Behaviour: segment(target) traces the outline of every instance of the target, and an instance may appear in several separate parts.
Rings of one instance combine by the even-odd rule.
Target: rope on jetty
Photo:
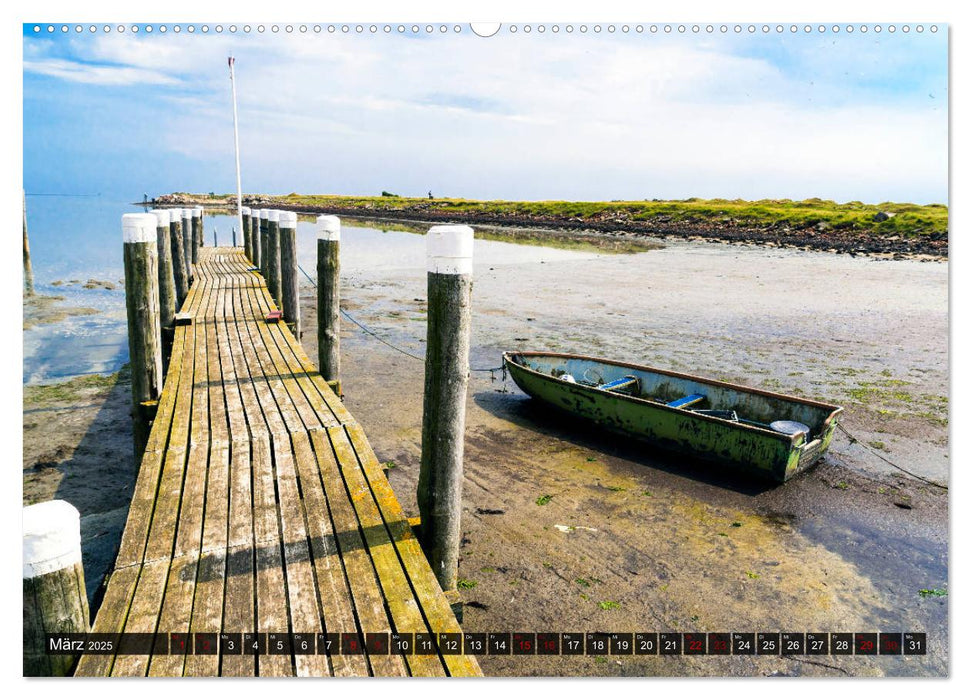
[[[857,444],[892,467],[920,481],[947,491],[949,490],[947,486],[923,477],[908,470],[896,464],[874,450],[854,436],[841,424],[837,423],[837,428],[846,435],[851,444]]]
[[[367,334],[373,337],[380,342],[406,356],[419,361],[425,361],[424,357],[413,353],[392,343],[381,336],[373,330],[369,328],[355,318],[341,307],[340,313]],[[501,372],[503,381],[506,379],[506,370],[504,365],[491,368],[470,368],[470,371],[477,372],[489,372],[494,380],[495,372]],[[298,265],[300,270],[312,285],[316,288],[317,283],[307,272],[302,266]]]

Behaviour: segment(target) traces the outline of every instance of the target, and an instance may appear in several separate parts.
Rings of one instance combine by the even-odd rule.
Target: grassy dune
[[[292,193],[284,196],[256,195],[252,196],[294,206],[363,210],[375,215],[422,211],[443,215],[502,218],[599,223],[605,222],[668,225],[702,225],[762,229],[809,229],[869,232],[882,235],[915,236],[948,233],[948,207],[941,204],[922,205],[890,202],[867,204],[857,201],[842,203],[819,199],[795,200],[745,200],[703,199],[591,202],[474,200],[446,198],[417,198],[389,196],[304,195]],[[233,199],[232,195],[186,195],[194,199],[222,201]],[[893,215],[880,222],[874,218],[881,212]]]

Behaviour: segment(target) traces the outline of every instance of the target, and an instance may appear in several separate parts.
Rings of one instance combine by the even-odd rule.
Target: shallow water
[[[124,298],[121,229],[121,214],[145,210],[141,207],[108,198],[41,197],[28,195],[28,224],[36,293],[66,297],[60,307],[93,307],[101,312],[95,315],[68,316],[65,320],[24,330],[23,383],[28,384],[47,383],[85,374],[115,372],[129,360]],[[425,269],[425,247],[423,235],[399,230],[382,230],[344,220],[341,259],[343,276],[351,278],[360,273]],[[494,265],[541,263],[592,258],[596,254],[541,246],[518,245],[494,240],[476,240],[474,253],[477,270]],[[316,277],[316,235],[313,221],[298,221],[298,261],[309,276]],[[226,213],[204,216],[205,245],[213,245],[215,233],[221,246],[230,245],[237,218]],[[117,284],[116,290],[82,288],[88,280],[101,280]],[[242,236],[237,233],[237,244],[242,246]],[[75,280],[75,284],[52,285]]]

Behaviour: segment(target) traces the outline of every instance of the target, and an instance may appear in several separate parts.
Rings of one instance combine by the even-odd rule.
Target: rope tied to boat
[[[896,464],[873,449],[868,445],[854,436],[841,424],[837,423],[836,427],[849,439],[851,444],[857,444],[892,467],[920,481],[947,491],[949,490],[948,486],[931,480],[914,473]]]
[[[355,318],[341,307],[340,313],[364,332],[394,350],[412,359],[424,362],[425,357],[418,355],[396,345],[387,340]],[[507,371],[504,364],[499,366],[490,368],[474,368],[470,367],[470,371],[475,372],[489,372],[491,381],[495,382],[495,376],[496,372],[501,372],[502,381],[505,381],[507,377]],[[298,264],[299,269],[313,286],[317,289],[317,282],[307,272],[302,266]]]

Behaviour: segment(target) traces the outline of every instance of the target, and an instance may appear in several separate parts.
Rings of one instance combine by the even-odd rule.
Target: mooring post
[[[340,372],[340,218],[330,215],[317,216],[317,266],[318,360],[319,370],[324,379],[333,386],[337,395],[341,396]]]
[[[282,303],[285,321],[289,324],[294,335],[299,340],[301,332],[298,267],[296,238],[297,220],[296,213],[282,210],[279,214],[280,263]]]
[[[176,311],[176,294],[170,235],[170,215],[169,210],[157,209],[151,212],[157,219],[158,278],[161,335],[162,341],[163,373],[167,368],[174,332],[174,319]]]
[[[188,283],[191,286],[194,276],[192,265],[193,259],[192,255],[193,247],[192,209],[186,208],[182,208],[182,221],[183,243],[184,252]]]
[[[192,262],[194,265],[198,263],[198,249],[203,246],[204,242],[203,215],[203,209],[200,205],[192,209],[193,244],[192,251]]]
[[[237,247],[237,237],[236,230],[235,226],[234,226],[231,233],[232,239],[232,246],[233,248]]]
[[[461,509],[466,398],[468,379],[471,308],[473,231],[469,226],[432,226],[427,235],[427,302],[428,310],[421,457],[417,499],[421,521],[418,535],[424,551],[443,590],[456,590],[459,547],[461,538]]]
[[[132,395],[136,463],[138,463],[146,445],[151,421],[163,384],[158,275],[158,250],[156,234],[157,218],[152,214],[124,214],[122,218],[124,246],[124,264]]]
[[[251,232],[251,261],[255,268],[262,270],[262,244],[263,238],[261,232],[262,210],[254,208],[251,212],[250,226]]]
[[[23,675],[32,677],[43,676],[64,676],[69,674],[79,654],[48,654],[45,634],[85,634],[89,632],[90,617],[82,563],[80,527],[80,514],[75,507],[63,500],[55,500],[23,507]]]
[[[23,256],[24,276],[25,292],[26,296],[33,296],[34,292],[34,280],[30,252],[28,234],[25,190],[23,190]]]
[[[269,259],[268,248],[268,241],[269,209],[262,209],[260,213],[260,235],[261,243],[260,270],[264,280],[268,280],[268,263]]]
[[[267,268],[269,289],[272,297],[280,309],[282,303],[282,294],[280,260],[279,210],[270,210],[268,218],[268,242],[267,247],[268,263]]]
[[[214,247],[218,247],[218,233],[216,228],[214,226]]]
[[[170,214],[170,223],[169,227],[172,259],[172,264],[176,295],[176,311],[182,307],[189,290],[189,275],[185,256],[184,235],[182,225],[182,209],[171,209]]]
[[[242,220],[242,230],[244,253],[246,259],[252,261],[251,236],[251,210],[247,207],[242,207],[240,211]]]

